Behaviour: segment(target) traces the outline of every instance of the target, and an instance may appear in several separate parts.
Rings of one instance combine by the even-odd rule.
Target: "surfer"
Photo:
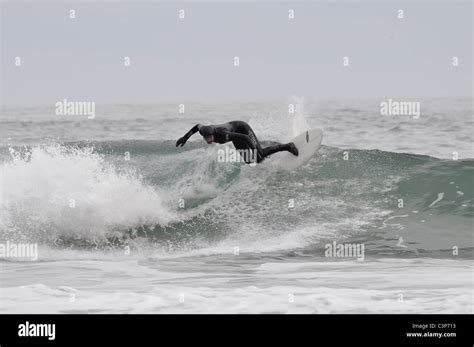
[[[285,144],[277,143],[273,145],[265,147],[261,146],[255,134],[250,125],[243,121],[233,121],[218,125],[205,125],[197,124],[181,138],[176,141],[176,146],[183,146],[190,137],[198,131],[209,145],[214,142],[222,144],[226,143],[230,141],[234,144],[235,148],[240,151],[245,150],[257,151],[257,164],[262,161],[268,156],[274,153],[282,151],[287,151],[298,157],[298,150],[292,142]],[[251,162],[247,159],[246,164]],[[250,158],[254,156],[249,156],[247,158]]]

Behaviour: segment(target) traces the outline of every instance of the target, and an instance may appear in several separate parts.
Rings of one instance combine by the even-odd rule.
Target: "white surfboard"
[[[299,152],[299,156],[294,156],[293,154],[286,152],[281,152],[276,155],[278,155],[277,166],[282,169],[290,171],[295,169],[301,166],[310,160],[316,153],[320,147],[322,140],[323,134],[322,130],[318,128],[314,128],[306,131],[295,137],[292,141],[295,145]]]

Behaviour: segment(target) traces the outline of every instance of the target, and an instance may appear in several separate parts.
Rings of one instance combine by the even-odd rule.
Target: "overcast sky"
[[[472,2],[444,2],[436,4],[416,1],[406,2],[304,2],[278,3],[266,1],[239,3],[214,3],[104,2],[63,3],[62,2],[2,2],[2,77],[1,75],[3,104],[45,104],[64,99],[112,103],[273,100],[293,95],[315,98],[392,97],[470,96],[472,92]],[[295,9],[295,20],[288,19],[288,9]],[[69,19],[69,9],[75,9],[77,19]],[[124,56],[131,57],[131,66],[124,67]],[[23,60],[21,68],[14,65],[17,55]],[[459,57],[459,66],[452,67],[453,56]],[[177,11],[185,9],[185,19],[179,19]],[[234,56],[240,57],[240,67],[234,67]],[[404,10],[404,19],[397,18],[399,8]],[[349,57],[349,66],[343,67],[344,56]]]

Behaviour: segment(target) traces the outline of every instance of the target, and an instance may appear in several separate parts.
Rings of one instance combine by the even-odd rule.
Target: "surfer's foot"
[[[289,142],[289,152],[296,156],[298,156],[299,153],[297,148],[296,147],[292,141],[290,144]]]

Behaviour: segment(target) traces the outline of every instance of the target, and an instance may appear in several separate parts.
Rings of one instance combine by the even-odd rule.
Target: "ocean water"
[[[307,100],[295,97],[274,102],[189,104],[181,115],[176,104],[96,105],[96,117],[55,115],[53,106],[23,107],[3,107],[0,117],[0,243],[38,244],[38,260],[7,257],[1,258],[0,313],[473,313],[473,196],[474,150],[472,144],[472,98],[421,100],[421,116],[380,116],[380,100]],[[197,123],[220,123],[231,120],[248,121],[261,141],[287,141],[309,127],[320,127],[324,130],[323,147],[307,164],[292,172],[278,171],[279,153],[257,166],[217,162],[217,151],[222,145],[206,145],[197,134],[182,148],[175,148],[175,141]],[[363,246],[363,257],[330,257],[326,250],[335,243]],[[288,103],[296,105],[296,112],[288,113]]]

